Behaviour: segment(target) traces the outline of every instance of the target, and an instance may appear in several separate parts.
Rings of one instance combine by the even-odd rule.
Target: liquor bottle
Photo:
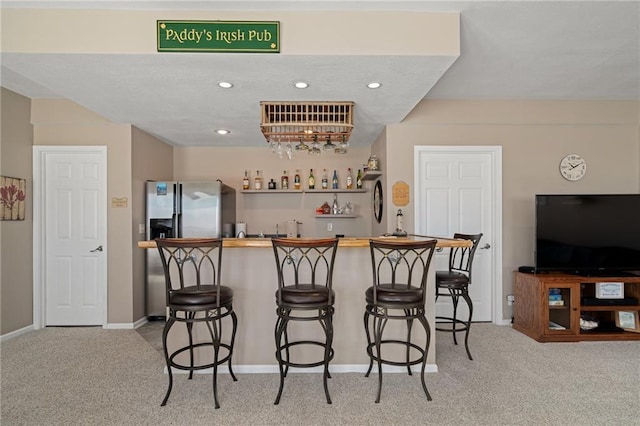
[[[299,170],[296,170],[296,173],[294,177],[294,189],[298,190],[301,189],[301,183],[300,179]]]
[[[352,172],[350,168],[348,168],[348,170],[346,178],[346,189],[353,189],[353,181]]]
[[[284,169],[281,179],[281,189],[288,189],[289,187],[288,182],[289,184],[289,180],[286,169],[285,171]]]
[[[337,171],[334,169],[333,173],[332,182],[332,189],[338,189],[339,184],[338,181]]]
[[[257,190],[262,190],[262,178],[259,170],[258,170],[255,178],[254,179],[254,189]]]
[[[337,194],[334,194],[334,198],[332,206],[332,214],[336,215],[339,214],[339,207],[337,199]]]
[[[274,179],[270,179],[270,181],[268,183],[268,189],[271,190],[275,190],[276,188],[276,181],[275,183]]]
[[[358,189],[362,189],[362,174],[361,169],[358,169],[356,181],[356,188]]]
[[[315,179],[313,173],[313,169],[310,169],[310,172],[308,180],[308,185],[309,189],[315,189]]]
[[[244,177],[242,183],[242,189],[244,190],[248,190],[250,187],[250,183],[248,174],[248,170],[245,170],[244,173]]]
[[[325,169],[323,169],[323,174],[321,183],[322,189],[328,189],[328,179],[327,170]]]

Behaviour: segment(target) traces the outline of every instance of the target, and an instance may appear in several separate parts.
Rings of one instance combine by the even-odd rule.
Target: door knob
[[[483,246],[479,248],[481,249],[488,249],[492,246],[488,243],[487,243]]]
[[[103,250],[103,246],[101,245],[96,248],[92,250],[89,251],[91,252],[102,252]]]

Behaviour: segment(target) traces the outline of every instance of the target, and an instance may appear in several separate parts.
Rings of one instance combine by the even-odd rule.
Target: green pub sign
[[[158,20],[157,25],[157,44],[159,52],[238,52],[261,53],[279,53],[279,21],[186,21]]]

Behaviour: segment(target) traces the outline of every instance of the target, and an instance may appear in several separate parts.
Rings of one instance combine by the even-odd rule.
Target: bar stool
[[[237,327],[237,316],[233,309],[233,289],[221,284],[222,238],[178,238],[176,239],[157,239],[156,242],[164,268],[167,306],[170,310],[163,331],[163,347],[169,378],[169,385],[161,406],[166,404],[172,389],[173,381],[172,368],[189,371],[189,379],[193,379],[193,371],[213,368],[213,393],[216,410],[219,406],[217,391],[217,368],[226,361],[233,381],[238,381],[232,369],[232,357]],[[167,337],[172,327],[177,322],[185,323],[188,335],[188,344],[177,349],[170,353],[167,344]],[[211,340],[194,343],[193,326],[199,323],[206,324]],[[208,361],[194,362],[194,349],[211,348],[213,353]],[[231,336],[229,342],[223,342],[223,320],[226,316],[232,319]],[[188,365],[176,360],[177,356],[188,351],[189,355]],[[220,356],[220,349],[226,350],[225,356]],[[204,357],[206,351],[197,351]]]
[[[279,366],[280,378],[279,390],[274,405],[279,404],[289,367],[307,368],[324,366],[323,383],[327,403],[331,404],[327,381],[330,376],[329,365],[334,356],[333,341],[333,321],[335,294],[332,288],[333,270],[338,243],[338,238],[320,239],[283,239],[273,238],[272,242],[277,270],[278,288],[275,294],[277,319],[275,327],[276,358]],[[290,341],[288,331],[289,321],[318,321],[324,333],[324,340],[303,339]],[[311,345],[323,348],[323,356],[321,360],[304,362],[300,360],[294,361],[291,355],[291,349],[302,345]]]
[[[455,233],[453,239],[462,239],[472,241],[472,247],[451,247],[449,257],[449,269],[444,271],[436,271],[436,302],[439,296],[449,297],[452,299],[453,309],[453,317],[436,316],[436,331],[452,332],[454,344],[457,345],[456,333],[465,331],[465,347],[469,360],[473,360],[468,345],[468,340],[473,311],[473,305],[467,289],[471,283],[471,270],[474,257],[479,242],[483,234],[469,234]],[[465,301],[469,310],[468,320],[466,322],[457,318],[457,310],[459,299],[462,297]]]
[[[371,373],[374,361],[378,364],[378,389],[376,403],[380,401],[382,386],[382,364],[398,366],[406,366],[409,375],[412,375],[411,366],[421,364],[421,383],[428,400],[432,399],[426,386],[424,374],[430,342],[430,327],[425,315],[425,304],[428,269],[438,240],[407,241],[373,240],[369,241],[373,274],[373,285],[365,291],[366,306],[364,316],[364,323],[367,340],[367,353],[371,361],[365,378]],[[387,338],[383,336],[388,320],[401,320],[407,322],[407,335],[406,340]],[[392,345],[400,345],[406,348],[404,360],[396,361],[382,355],[382,346],[388,347]],[[426,335],[426,342],[424,348],[411,341],[412,325],[416,318],[423,327]]]

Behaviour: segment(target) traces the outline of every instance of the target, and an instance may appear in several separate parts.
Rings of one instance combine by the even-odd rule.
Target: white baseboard
[[[496,325],[506,326],[510,326],[512,324],[512,320],[510,319],[502,319],[501,321],[496,323]]]
[[[279,370],[278,365],[233,365],[234,373],[243,374],[259,374],[264,373],[279,374]],[[365,373],[368,369],[368,364],[331,364],[330,369],[331,374],[346,373]],[[289,373],[322,373],[324,368],[320,366],[311,368],[290,368]],[[406,367],[383,365],[383,373],[407,373]],[[425,373],[438,373],[438,367],[434,364],[427,364],[425,368]],[[225,374],[229,374],[228,366],[224,365],[218,368],[218,373]],[[212,374],[212,369],[205,369],[194,372],[197,374]],[[183,370],[172,368],[173,374],[187,374],[188,370]],[[421,367],[418,365],[412,367],[412,371],[419,373]],[[375,364],[371,374],[377,373],[377,367]],[[167,369],[165,366],[163,372],[167,374]]]
[[[148,317],[144,317],[139,320],[135,322],[134,321],[133,328],[136,329],[149,322],[147,318]]]
[[[140,319],[133,323],[109,323],[105,326],[102,328],[107,329],[136,329],[149,322],[147,318],[145,317],[144,317]]]
[[[0,342],[8,340],[19,336],[25,334],[34,330],[34,328],[33,324],[28,326],[27,326],[0,336]]]
[[[103,329],[134,329],[134,323],[109,323],[104,326],[103,325]]]
[[[146,317],[139,320],[134,323],[109,323],[102,328],[104,329],[136,329],[140,327],[148,322]],[[28,326],[23,328],[0,336],[0,342],[6,340],[22,335],[35,330],[35,328],[32,324]]]

